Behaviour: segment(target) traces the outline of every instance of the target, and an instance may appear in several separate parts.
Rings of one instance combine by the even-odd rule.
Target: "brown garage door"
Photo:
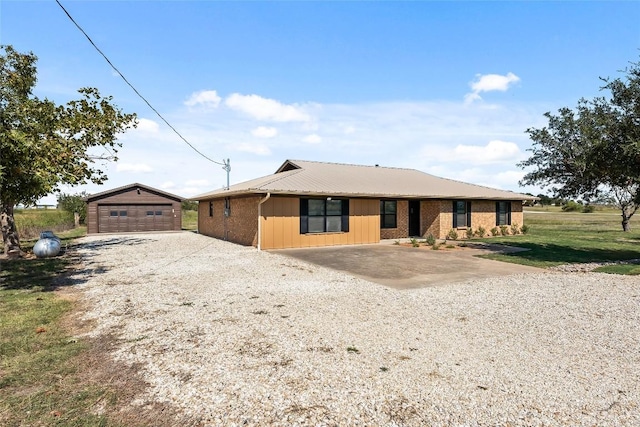
[[[166,231],[173,230],[173,211],[171,205],[98,205],[98,232],[102,233],[107,232],[129,232],[152,231]]]

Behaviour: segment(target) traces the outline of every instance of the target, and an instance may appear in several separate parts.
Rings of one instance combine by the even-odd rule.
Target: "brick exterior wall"
[[[408,200],[397,200],[397,211],[396,228],[380,228],[380,239],[397,239],[406,238],[409,233],[409,226],[408,222],[409,218],[408,209]]]
[[[229,217],[224,216],[225,199],[219,199],[213,200],[213,216],[209,216],[209,200],[200,201],[198,211],[198,229],[201,234],[249,246],[257,246],[258,216],[258,205],[261,197],[239,197],[230,199],[231,208]],[[430,234],[439,239],[444,239],[453,227],[453,205],[452,200],[422,200],[420,204],[420,234],[424,239]],[[491,235],[490,230],[496,226],[496,202],[489,200],[471,200],[471,227],[475,232],[480,226],[484,227],[487,236]],[[380,229],[380,239],[397,239],[408,238],[409,228],[408,200],[397,200],[397,227],[392,229]],[[524,221],[523,209],[521,201],[511,201],[511,224],[523,225]],[[466,238],[466,227],[462,226],[456,230],[459,238]]]
[[[496,200],[471,200],[471,227],[475,233],[479,227],[483,227],[487,236],[491,235],[490,230],[496,226]],[[453,202],[450,200],[440,200],[440,206],[441,212],[440,217],[439,236],[433,233],[436,238],[445,238],[453,226]],[[522,226],[524,220],[523,209],[521,201],[511,201],[511,224],[514,225]],[[466,238],[466,226],[456,228],[459,238]]]
[[[430,234],[437,238],[440,238],[440,216],[441,202],[438,200],[425,200],[420,203],[421,225],[420,229],[421,231],[421,236],[426,238]]]
[[[230,214],[227,218],[224,214],[225,199],[221,199],[200,201],[198,212],[198,229],[199,233],[212,237],[248,246],[257,244],[258,214],[258,209],[259,197],[239,197],[230,199]],[[213,216],[209,216],[209,203],[213,202]]]

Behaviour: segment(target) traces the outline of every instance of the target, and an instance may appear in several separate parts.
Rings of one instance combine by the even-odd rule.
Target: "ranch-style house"
[[[261,249],[272,249],[379,243],[381,239],[394,239],[432,236],[442,239],[454,228],[463,238],[468,227],[476,231],[480,226],[487,231],[499,225],[523,225],[523,201],[536,199],[532,196],[438,177],[413,169],[331,163],[311,161],[287,160],[273,174],[202,194],[190,199],[199,201],[198,218],[198,230],[201,234]]]

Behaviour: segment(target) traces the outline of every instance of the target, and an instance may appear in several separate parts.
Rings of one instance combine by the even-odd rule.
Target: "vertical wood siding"
[[[275,249],[324,246],[355,244],[377,243],[380,239],[379,199],[351,199],[349,207],[349,232],[300,234],[300,199],[296,197],[272,197],[262,205],[261,226],[262,234],[261,245],[262,249]]]

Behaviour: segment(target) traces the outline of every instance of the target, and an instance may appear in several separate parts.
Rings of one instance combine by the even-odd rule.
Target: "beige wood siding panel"
[[[338,245],[372,243],[379,243],[379,201],[374,199],[354,199],[350,200],[349,232],[339,233],[324,233],[300,234],[299,199],[288,197],[271,197],[262,207],[261,230],[262,228],[261,245],[262,249],[273,249]]]

